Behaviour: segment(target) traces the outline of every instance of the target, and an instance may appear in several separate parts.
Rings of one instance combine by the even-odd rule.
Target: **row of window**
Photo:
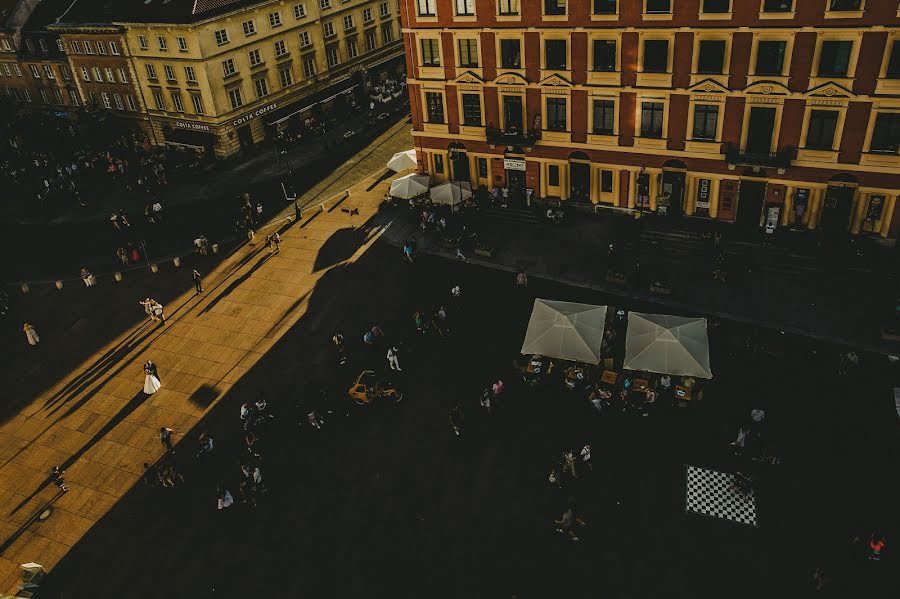
[[[121,54],[119,44],[115,41],[76,40],[72,40],[71,43],[72,52],[75,54],[83,54],[94,55],[96,49],[96,54],[101,55],[105,55],[109,54],[117,56]],[[185,38],[179,38],[180,41]],[[164,40],[164,38],[159,39]]]
[[[730,15],[734,3],[738,1],[748,2],[753,0],[700,0],[699,15]],[[865,0],[821,0],[825,12],[842,13],[859,13],[865,8]],[[643,14],[650,16],[674,14],[676,0],[630,0],[636,3],[642,2]],[[618,15],[620,0],[589,0],[592,14],[600,16]],[[760,11],[764,13],[793,13],[795,0],[761,0]],[[535,0],[542,5],[543,16],[568,16],[568,0]],[[496,0],[496,16],[521,16],[521,0]],[[454,16],[471,17],[476,15],[476,0],[453,0],[453,12]],[[416,0],[417,15],[421,17],[436,17],[438,0]],[[856,14],[846,15],[838,14],[834,16],[857,16]],[[629,0],[621,0],[626,4]]]
[[[37,38],[38,46],[43,53],[49,53],[49,48],[47,42],[44,38]],[[25,44],[27,51],[32,53],[36,51],[36,47],[32,38],[25,39]],[[7,38],[3,38],[2,43],[4,51],[13,51],[12,45]],[[57,38],[56,41],[57,48],[60,52],[64,52],[64,46],[62,40]]]
[[[241,27],[244,37],[250,37],[258,33],[256,22],[253,18],[242,22]],[[217,45],[224,45],[231,41],[230,34],[227,28],[214,31],[214,38]],[[268,20],[270,28],[274,29],[284,25],[280,11],[275,11],[268,14]],[[294,17],[298,20],[306,18],[307,12],[304,4],[296,4],[294,8]],[[344,31],[354,30],[355,26],[352,13],[343,17]],[[334,36],[334,24],[331,20],[323,24],[323,30],[326,37]],[[363,23],[368,24],[374,21],[371,8],[365,8],[362,12]],[[390,9],[387,2],[381,2],[379,6],[379,15],[383,17],[390,15]],[[331,9],[331,0],[320,0],[320,9]],[[142,49],[149,49],[142,44]],[[159,50],[165,50],[161,46]]]
[[[38,90],[41,101],[45,104],[49,104],[64,105],[63,92],[58,88],[41,88]],[[4,94],[10,97],[14,97],[17,101],[30,103],[34,101],[30,92],[27,88],[6,87],[2,89]],[[72,106],[79,106],[80,102],[76,90],[68,90],[69,102]]]
[[[38,65],[28,65],[33,78],[38,79],[45,78],[49,80],[56,80],[56,75],[53,69],[50,65],[43,65],[43,69]],[[2,63],[0,66],[0,75],[8,77],[23,77],[22,71],[17,63]],[[61,78],[67,82],[72,78],[69,69],[66,65],[58,65]]]
[[[129,80],[126,69],[122,68],[115,69],[108,67],[103,68],[94,66],[92,69],[87,67],[81,67],[82,80],[85,82],[110,83],[116,83],[127,84]]]
[[[782,76],[789,71],[790,39],[771,39],[767,37],[757,37],[753,51],[755,55],[750,75]],[[828,77],[848,77],[854,70],[854,40],[821,39],[816,75]],[[728,74],[730,39],[705,39],[700,33],[695,44],[693,72],[697,74]],[[643,33],[639,70],[646,73],[672,73],[672,51],[670,39],[654,39],[652,33]],[[588,69],[595,72],[621,72],[619,40],[614,37],[592,40]],[[542,68],[550,70],[569,70],[569,39],[544,38],[543,43]],[[499,64],[501,68],[520,69],[524,63],[521,38],[499,38]],[[479,43],[477,38],[457,38],[456,65],[463,68],[477,68],[481,66],[478,53]],[[438,38],[423,36],[420,40],[420,66],[441,67],[441,44]],[[889,43],[884,76],[890,79],[900,79],[900,38]]]
[[[271,93],[266,69],[252,75],[253,91],[256,99],[262,99]],[[246,104],[242,84],[240,80],[228,85],[226,90],[232,111]],[[277,77],[281,90],[296,83],[290,61],[277,66]],[[317,73],[315,56],[309,55],[301,61],[304,79],[313,78]],[[162,89],[153,87],[152,92],[156,109],[163,111],[169,110],[170,105],[167,101]],[[329,67],[337,66],[341,59],[337,43],[326,47],[326,59]],[[180,90],[169,90],[169,99],[175,112],[185,112]],[[238,73],[234,59],[230,58],[222,62],[223,73],[227,78]],[[346,39],[346,56],[348,60],[359,56],[356,39]],[[200,115],[204,114],[202,100],[198,92],[189,93],[195,113]],[[377,49],[377,40],[375,34],[365,36],[366,52]],[[177,81],[174,68],[170,65],[163,65],[167,82],[173,83]],[[393,30],[389,23],[383,28],[383,44],[393,42]],[[197,83],[194,67],[184,66],[185,76],[189,83]],[[159,80],[155,65],[147,63],[146,66],[148,78],[154,81]],[[250,61],[252,65],[254,60],[260,60],[259,56],[254,56],[251,51]]]
[[[814,108],[809,111],[803,149],[835,151],[839,139],[840,109]],[[768,153],[772,146],[777,109],[770,106],[751,106],[749,115],[746,151]],[[688,133],[690,141],[707,142],[721,142],[721,123],[723,103],[693,103],[692,128]],[[900,146],[900,112],[876,111],[875,120],[869,152],[896,155]],[[639,102],[638,136],[647,139],[664,139],[667,104],[665,100],[648,100]],[[617,136],[617,102],[613,99],[593,99],[591,107],[590,132],[596,135]],[[547,95],[544,99],[543,131],[570,132],[568,97]],[[508,131],[522,131],[524,125],[522,97],[517,95],[502,95],[501,102],[504,129]],[[482,98],[481,94],[461,92],[460,99],[463,126],[484,126],[482,112]],[[425,103],[427,122],[440,124],[445,123],[443,91],[425,91]]]
[[[338,45],[332,44],[326,47],[326,56],[329,68],[339,64]],[[256,67],[265,63],[261,49],[256,48],[248,51],[248,61],[251,67]],[[348,59],[356,58],[359,54],[358,44],[355,36],[344,40]],[[238,71],[237,64],[234,57],[222,61],[223,76],[228,77],[235,75]],[[377,49],[377,38],[375,29],[366,32],[364,36],[365,52]],[[382,43],[387,44],[393,42],[393,26],[390,22],[382,25]],[[282,39],[274,43],[274,51],[276,59],[286,57],[289,53]],[[308,32],[300,32],[300,45],[302,49],[312,45]],[[315,59],[311,57],[305,57],[303,61],[304,65],[309,64],[315,65]],[[156,79],[155,68],[151,77],[151,65],[147,63],[148,75],[151,79]],[[174,71],[170,79],[167,71],[167,79],[175,81]],[[306,76],[313,76],[314,71]]]

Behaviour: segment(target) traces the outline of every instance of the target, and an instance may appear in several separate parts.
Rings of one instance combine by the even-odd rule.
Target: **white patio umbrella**
[[[535,302],[521,351],[522,354],[537,354],[553,358],[596,364],[600,363],[600,352],[606,318],[607,307],[603,306],[548,300],[537,298]]]
[[[388,168],[396,172],[400,172],[417,167],[417,159],[415,149],[405,151],[394,154],[387,164]]]
[[[390,195],[397,198],[408,199],[424,194],[428,192],[429,176],[419,175],[412,173],[394,180],[391,184],[390,189]]]
[[[624,365],[625,369],[683,376],[687,375],[708,379],[713,377],[709,363],[709,350],[707,332],[707,321],[703,318],[689,318],[677,316],[629,312]]]
[[[464,200],[472,197],[471,187],[468,182],[446,182],[431,188],[430,193],[431,201],[436,204],[444,204],[453,207],[459,204]]]

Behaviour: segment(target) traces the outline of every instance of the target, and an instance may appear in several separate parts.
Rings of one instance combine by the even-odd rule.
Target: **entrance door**
[[[506,172],[507,185],[509,189],[509,194],[510,200],[517,202],[524,202],[525,180],[525,171],[507,169]]]
[[[755,228],[759,226],[762,209],[764,203],[766,190],[766,184],[764,181],[746,180],[741,180],[740,184],[738,200],[736,224],[737,223],[748,228]]]
[[[578,162],[571,162],[569,166],[570,180],[570,199],[573,201],[586,202],[590,202],[590,165]]]
[[[237,128],[239,142],[242,150],[246,150],[253,146],[254,142],[253,141],[252,133],[250,125],[245,125]]]
[[[820,225],[823,230],[830,233],[837,233],[845,231],[848,227],[852,203],[852,199],[855,191],[854,187],[845,187],[829,186],[826,191],[823,204],[822,213],[820,220]]]
[[[676,217],[680,217],[683,212],[683,200],[685,184],[685,173],[672,171],[664,171],[662,182],[662,194],[668,197],[668,203],[667,212],[669,216]]]
[[[515,126],[516,130],[520,133],[524,131],[523,126],[523,105],[521,96],[503,96],[503,103],[505,131],[510,131]]]
[[[748,129],[748,133],[746,145],[746,151],[750,153],[759,153],[766,154],[770,153],[775,121],[776,109],[769,107],[751,107]]]
[[[453,159],[453,175],[452,179],[456,181],[461,181],[470,182],[470,176],[469,161],[466,153],[462,152],[455,155]]]

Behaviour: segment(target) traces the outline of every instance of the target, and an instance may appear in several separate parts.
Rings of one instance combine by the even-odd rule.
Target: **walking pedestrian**
[[[398,371],[402,371],[402,370],[399,364],[398,357],[399,350],[395,346],[391,346],[387,352],[387,359],[389,363],[390,369]]]
[[[201,293],[203,292],[202,283],[202,279],[200,274],[195,268],[192,272],[192,278],[194,282],[197,294]]]
[[[173,429],[166,427],[161,427],[159,434],[160,441],[163,445],[167,452],[171,453],[175,452],[172,441],[172,435],[175,431]]]
[[[272,251],[272,239],[271,235],[267,235],[265,238],[264,245],[267,250],[271,253]]]
[[[558,526],[556,529],[557,532],[568,535],[573,542],[580,541],[575,532],[576,525],[581,526],[585,526],[586,522],[576,514],[576,506],[573,498],[571,496],[566,510],[560,519],[554,521]]]
[[[592,470],[591,455],[591,448],[590,444],[585,444],[580,453],[582,461],[582,463],[586,466],[588,470]]]
[[[54,466],[50,473],[54,484],[63,492],[68,492],[69,488],[64,479],[65,470],[63,470],[58,466]]]
[[[156,320],[160,320],[162,324],[166,324],[166,319],[164,313],[164,308],[162,304],[154,301],[152,308],[153,314]]]
[[[576,472],[574,453],[570,450],[566,450],[563,455],[564,459],[565,467],[569,472],[572,478],[579,478]]]
[[[280,235],[277,231],[275,232],[274,232],[272,236],[272,240],[274,244],[275,249],[275,253],[281,252],[280,251],[280,246],[281,240]]]
[[[34,326],[26,322],[23,326],[23,331],[25,334],[29,345],[36,346],[40,341],[38,334]]]
[[[256,214],[258,219],[260,219],[262,215],[263,211],[263,206],[261,202],[262,201],[257,201],[256,206]]]
[[[450,409],[449,417],[451,426],[454,432],[457,437],[461,436],[461,430],[464,420],[464,415],[461,404],[457,401],[453,408]]]
[[[146,314],[150,320],[156,320],[153,310],[154,300],[148,297],[143,300],[139,301],[139,304],[143,306]]]
[[[520,271],[517,275],[516,280],[516,286],[522,289],[527,288],[528,280],[527,276],[524,271]]]
[[[205,454],[212,454],[214,447],[214,443],[213,439],[206,431],[202,431],[198,437],[198,446],[194,458],[198,459]]]
[[[223,485],[219,485],[217,489],[217,505],[219,510],[225,509],[231,506],[234,502],[233,496],[231,494]]]
[[[161,385],[156,365],[152,361],[148,360],[145,364],[143,370],[145,374],[145,378],[143,390],[146,395],[151,395],[160,389]]]

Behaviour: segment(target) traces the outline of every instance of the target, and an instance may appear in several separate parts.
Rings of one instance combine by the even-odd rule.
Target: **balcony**
[[[491,145],[532,147],[540,137],[540,132],[535,130],[525,132],[514,129],[509,129],[505,131],[498,128],[487,127],[485,131],[487,143]]]
[[[754,152],[740,149],[737,145],[727,144],[725,150],[725,158],[728,163],[739,166],[762,167],[785,169],[789,167],[796,156],[796,148],[790,148],[777,152]]]

